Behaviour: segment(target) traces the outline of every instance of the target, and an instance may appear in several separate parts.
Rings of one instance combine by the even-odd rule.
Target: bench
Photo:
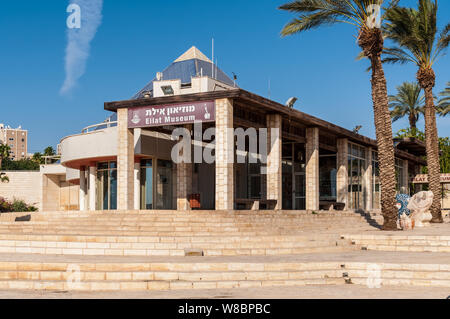
[[[320,200],[319,205],[320,210],[336,210],[340,211],[344,210],[345,206],[345,203],[342,203],[334,201],[321,201]]]
[[[237,209],[254,210],[260,210],[262,209],[273,210],[277,204],[277,200],[257,199],[237,199],[235,200],[237,208]]]

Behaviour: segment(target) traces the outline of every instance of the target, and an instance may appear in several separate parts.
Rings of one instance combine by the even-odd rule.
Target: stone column
[[[306,210],[319,210],[319,128],[307,128],[306,131]]]
[[[215,206],[216,210],[234,210],[234,174],[233,170],[234,154],[234,145],[233,118],[233,104],[231,99],[220,99],[215,101],[216,107],[216,149],[215,153],[216,157],[216,191]]]
[[[138,162],[134,164],[134,209],[136,210],[140,210],[140,163]]]
[[[134,131],[128,128],[128,109],[122,108],[117,110],[118,120],[118,154],[117,158],[118,170],[118,210],[132,210],[134,207],[134,135]]]
[[[191,209],[188,197],[192,192],[192,168],[193,170],[192,163],[192,156],[189,158],[185,158],[182,162],[177,164],[176,168],[177,170],[176,174],[177,178],[177,211],[186,211]],[[186,125],[184,129],[191,130],[191,125]],[[184,146],[190,147],[192,152],[192,143]],[[180,154],[178,155],[182,156],[185,154]],[[184,162],[189,160],[189,163]]]
[[[337,156],[337,202],[346,204],[346,209],[348,209],[347,205],[348,199],[348,180],[349,182],[348,175],[348,139],[337,139],[337,151],[338,149]]]
[[[268,152],[267,161],[267,199],[272,200],[278,200],[274,210],[282,210],[282,167],[281,162],[282,158],[282,117],[278,114],[271,114],[267,116],[267,127],[268,131],[267,138],[267,154]],[[271,134],[276,132],[275,137]]]
[[[400,191],[404,194],[408,194],[408,196],[410,192],[409,189],[409,165],[408,160],[403,160],[403,174],[402,179],[404,184],[404,188]]]
[[[80,179],[79,198],[79,210],[81,211],[85,211],[87,207],[86,206],[87,189],[86,172],[85,167],[80,167]]]
[[[96,210],[96,167],[92,163],[90,167],[89,165],[89,210],[94,211]]]
[[[373,208],[372,201],[373,203],[373,176],[372,155],[372,148],[367,148],[366,151],[366,167],[364,175],[363,187],[365,188],[365,210],[370,212]]]

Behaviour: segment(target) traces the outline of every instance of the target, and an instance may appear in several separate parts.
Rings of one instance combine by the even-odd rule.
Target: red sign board
[[[128,128],[136,128],[153,127],[173,125],[188,124],[196,122],[215,122],[215,101],[205,101],[203,102],[195,102],[179,104],[165,105],[152,106],[132,108],[128,109]]]

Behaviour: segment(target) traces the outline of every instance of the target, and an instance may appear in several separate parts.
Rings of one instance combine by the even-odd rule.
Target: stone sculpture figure
[[[407,208],[410,198],[410,196],[406,194],[398,194],[396,197],[397,202],[398,214],[398,227],[403,230],[410,230],[414,228],[414,223],[410,216],[411,214],[410,210]]]
[[[422,227],[429,226],[432,218],[432,215],[429,209],[431,207],[434,195],[432,191],[424,191],[416,194],[411,198],[408,205],[408,209],[412,212],[411,217],[415,223],[415,227]]]

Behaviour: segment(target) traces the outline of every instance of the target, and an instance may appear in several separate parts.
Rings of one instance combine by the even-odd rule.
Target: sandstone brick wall
[[[267,165],[267,199],[277,200],[276,210],[282,210],[282,167],[281,163],[282,145],[282,120],[281,115],[277,114],[272,115],[267,115],[267,127],[268,131],[267,140],[267,148],[268,152]],[[278,129],[278,137],[272,141],[272,129]]]
[[[134,139],[133,132],[128,127],[128,109],[119,109],[117,113],[118,115],[118,191],[118,209],[134,209]]]
[[[319,128],[307,128],[306,133],[306,200],[306,210],[319,210]]]
[[[234,172],[233,168],[234,148],[233,116],[233,108],[232,101],[228,99],[216,100],[216,206],[215,204],[217,210],[230,210],[234,208]]]
[[[0,197],[3,197],[9,200],[15,198],[23,200],[28,204],[39,206],[41,202],[41,176],[40,172],[34,172],[25,171],[21,172],[5,172],[9,179],[9,183],[0,183]]]
[[[337,166],[338,170],[337,175],[337,200],[338,202],[347,204],[348,192],[348,139],[337,139],[337,147],[338,151],[337,156]]]

